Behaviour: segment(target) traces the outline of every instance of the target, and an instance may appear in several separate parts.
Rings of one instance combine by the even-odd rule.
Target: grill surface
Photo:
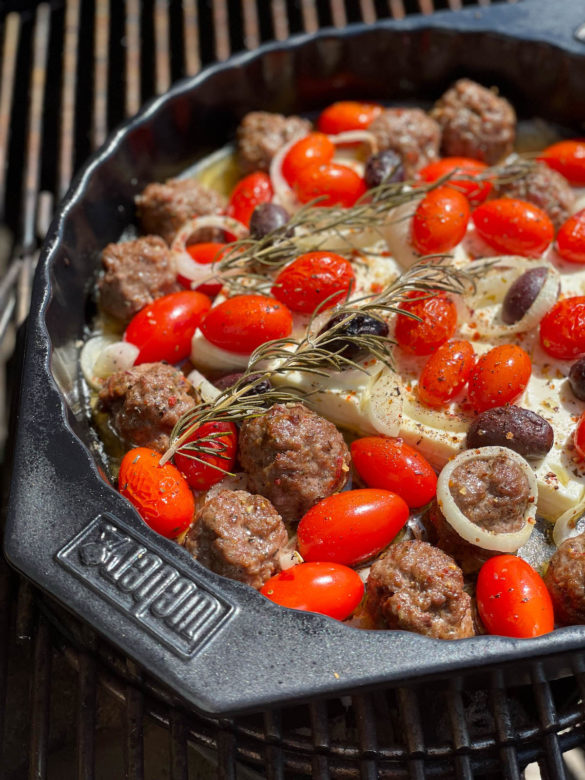
[[[499,672],[494,672],[488,688],[472,689],[461,677],[433,687],[399,689],[268,712],[233,720],[213,721],[184,710],[145,673],[14,575],[4,563],[0,563],[0,773],[5,778],[74,777],[65,760],[74,752],[77,777],[211,777],[312,775],[316,777],[495,777],[520,778],[526,764],[538,760],[543,778],[572,777],[562,758],[563,752],[583,742],[585,661],[571,658],[574,677],[551,683],[540,663],[530,664],[531,686],[508,688]],[[65,2],[15,2],[0,3],[0,357],[12,354],[15,332],[26,316],[37,249],[57,199],[63,195],[75,170],[116,124],[137,110],[144,100],[167,89],[171,82],[235,51],[316,28],[472,5],[461,0],[329,0],[258,0],[207,0],[69,0]],[[189,743],[210,759],[208,772],[192,759]],[[16,376],[18,350],[2,370]],[[11,383],[1,380],[0,399],[3,409],[9,403],[1,394]]]

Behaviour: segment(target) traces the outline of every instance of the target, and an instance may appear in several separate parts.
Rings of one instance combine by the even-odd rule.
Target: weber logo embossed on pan
[[[175,561],[151,550],[119,519],[104,514],[97,517],[56,554],[56,558],[60,564],[137,622],[178,655],[187,658],[194,655],[226,621],[233,609],[227,602],[213,595],[187,571],[182,571]]]

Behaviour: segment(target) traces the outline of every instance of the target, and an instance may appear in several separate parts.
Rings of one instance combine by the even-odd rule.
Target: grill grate
[[[269,777],[309,775],[320,778],[520,777],[527,763],[538,760],[544,778],[572,777],[563,760],[563,752],[583,742],[585,661],[572,658],[574,677],[552,683],[539,663],[529,664],[532,686],[507,687],[502,670],[494,672],[489,684],[479,688],[462,676],[431,688],[405,688],[287,708],[219,722],[201,717],[185,709],[143,671],[16,577],[4,563],[0,563],[0,772],[5,778],[75,776],[88,780],[97,776],[156,777]],[[15,328],[25,320],[36,255],[56,201],[63,195],[75,170],[116,124],[136,111],[145,99],[162,92],[178,77],[195,74],[204,64],[229,57],[231,52],[327,25],[337,25],[473,5],[463,0],[271,0],[206,0],[68,0],[64,2],[5,2],[0,29],[0,365],[10,355]],[[217,767],[207,774],[193,759],[192,745]],[[63,772],[63,756],[75,752],[75,767]],[[110,733],[114,747],[104,748],[103,735]]]

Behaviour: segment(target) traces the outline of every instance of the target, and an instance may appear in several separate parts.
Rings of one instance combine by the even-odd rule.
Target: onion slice
[[[187,245],[190,237],[203,228],[220,228],[233,234],[238,238],[245,238],[249,233],[248,228],[241,222],[228,216],[222,215],[207,215],[193,218],[184,223],[177,233],[171,245],[171,252],[177,273],[192,281],[196,287],[200,284],[214,280],[217,276],[216,263],[208,264],[201,264],[196,262],[187,251]]]
[[[585,531],[585,495],[577,504],[565,512],[556,520],[553,531],[553,540],[556,546],[560,547],[562,543],[569,539],[579,535]]]
[[[393,437],[398,435],[402,418],[404,392],[401,376],[386,366],[372,381],[362,403],[363,409],[367,419],[376,431],[383,435]]]
[[[222,392],[214,385],[202,374],[196,369],[194,369],[188,374],[187,379],[198,393],[201,397],[202,401],[206,403],[212,403]]]
[[[101,389],[106,378],[118,371],[123,371],[133,366],[139,352],[139,348],[129,342],[121,341],[116,337],[102,334],[90,338],[83,346],[80,357],[80,366],[85,379],[90,387],[95,390]]]
[[[279,149],[272,159],[270,165],[269,174],[274,193],[273,202],[281,206],[291,213],[293,213],[299,208],[300,204],[294,192],[283,175],[282,170],[282,165],[285,157],[290,149],[300,140],[309,134],[303,132],[294,136],[291,140]]]
[[[472,417],[466,417],[460,414],[442,409],[437,409],[425,406],[414,398],[406,396],[404,400],[404,415],[417,422],[434,429],[452,432],[466,432],[472,421]]]
[[[335,145],[354,143],[366,143],[370,145],[371,149],[371,154],[375,154],[378,150],[378,142],[374,134],[367,130],[352,130],[326,136]]]
[[[537,480],[531,467],[525,459],[515,452],[504,447],[494,446],[468,450],[458,454],[443,469],[439,475],[437,486],[437,498],[439,506],[446,520],[456,533],[467,542],[484,549],[506,553],[513,553],[526,543],[534,528],[538,493]],[[452,473],[462,464],[475,459],[492,458],[503,455],[518,464],[528,480],[529,488],[529,497],[524,516],[524,525],[520,530],[506,533],[496,533],[482,528],[471,521],[458,507],[451,492]]]

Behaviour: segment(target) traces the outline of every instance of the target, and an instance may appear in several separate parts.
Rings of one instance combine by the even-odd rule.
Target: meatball
[[[493,188],[495,197],[510,197],[527,201],[539,207],[547,213],[554,225],[557,231],[571,214],[575,203],[575,195],[568,181],[559,173],[550,168],[545,164],[536,162],[526,175],[511,178],[508,182],[502,181]]]
[[[585,624],[585,533],[569,539],[562,543],[551,559],[547,570],[544,579],[552,599],[556,621],[564,625]]]
[[[333,424],[310,410],[301,403],[284,405],[280,404],[274,405],[263,415],[244,421],[241,428],[239,442],[240,463],[248,475],[250,489],[269,498],[285,521],[297,521],[318,501],[342,489],[349,476],[350,455],[342,436]]]
[[[441,639],[456,639],[474,636],[474,631],[470,596],[463,589],[463,574],[452,558],[424,541],[404,541],[391,546],[371,567],[366,586],[367,598],[366,607],[376,620],[383,620],[388,628],[406,630]]]
[[[164,240],[157,236],[146,236],[132,241],[108,244],[103,251],[101,259],[105,271],[98,283],[100,309],[127,324],[138,311],[158,297],[177,291],[181,289],[176,280],[176,273],[170,252]]]
[[[131,445],[149,447],[162,452],[168,448],[170,433],[180,417],[195,406],[196,400],[195,390],[181,372],[166,363],[144,363],[128,370],[115,373],[108,378],[99,394],[99,408],[111,415],[110,422],[111,426],[124,441]]]
[[[136,199],[138,214],[143,230],[148,233],[159,235],[170,245],[178,231],[187,220],[199,216],[219,214],[224,210],[226,203],[225,198],[217,192],[203,185],[195,179],[172,179],[162,183],[150,183]],[[198,232],[198,241],[208,241],[218,237],[219,231],[212,228],[205,228]]]
[[[259,589],[272,576],[279,571],[278,552],[287,544],[288,536],[283,521],[271,503],[265,497],[251,494],[243,490],[223,490],[207,502],[197,514],[195,521],[185,538],[184,544],[188,551],[203,565],[217,573]]]
[[[472,544],[463,539],[450,525],[439,508],[435,500],[428,512],[426,526],[429,532],[429,540],[436,546],[452,557],[462,570],[464,574],[472,574],[478,572],[481,567],[489,558],[501,553],[485,549]]]
[[[384,111],[370,125],[367,130],[375,136],[380,150],[390,149],[396,152],[401,157],[405,178],[412,178],[417,171],[438,159],[438,155],[441,138],[441,131],[438,123],[422,110],[417,108],[392,108]]]
[[[469,79],[459,79],[436,103],[431,115],[442,127],[442,151],[445,156],[458,156],[469,157],[493,164],[512,151],[516,133],[516,116],[514,110],[508,101],[498,96],[492,91]]]
[[[293,139],[294,136],[309,133],[312,128],[311,122],[298,116],[292,116],[286,117],[278,113],[262,112],[251,112],[244,117],[237,130],[237,155],[239,166],[244,173],[250,173],[256,171],[269,171],[271,161],[280,148]]]

